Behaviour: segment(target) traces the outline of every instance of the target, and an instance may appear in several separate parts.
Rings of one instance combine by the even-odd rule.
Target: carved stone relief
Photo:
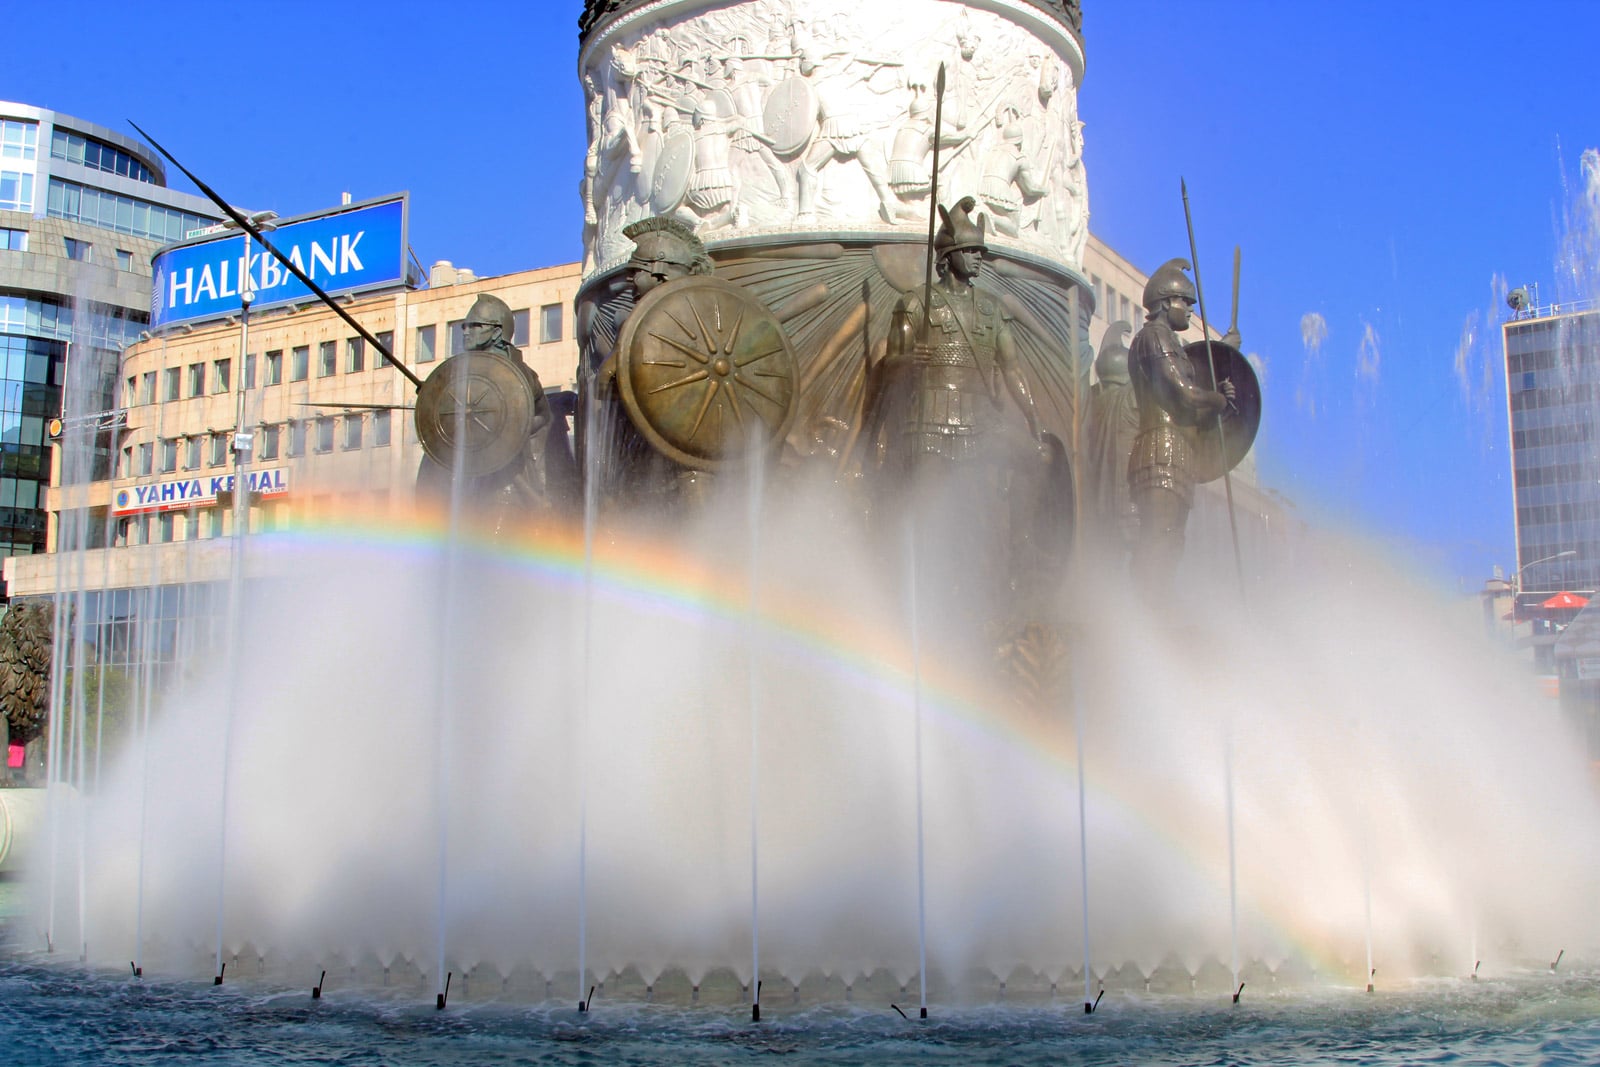
[[[902,0],[894,4],[863,4],[856,0],[742,0],[721,6],[647,5],[609,25],[583,51],[590,143],[583,180],[585,269],[589,274],[624,261],[631,248],[622,227],[649,214],[673,214],[692,225],[705,241],[765,234],[915,232],[927,226],[933,143],[935,72],[942,61],[948,73],[939,151],[941,200],[975,190],[993,223],[996,240],[1081,270],[1088,216],[1074,73],[1082,64],[1071,38],[1040,35],[1052,21],[1016,17],[1029,7],[1004,0],[969,6],[944,0]]]

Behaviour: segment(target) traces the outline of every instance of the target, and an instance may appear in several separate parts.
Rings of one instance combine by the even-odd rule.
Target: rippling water
[[[566,1005],[534,1007],[473,1003],[439,1012],[423,1001],[333,992],[314,1002],[304,990],[266,992],[246,985],[213,986],[95,973],[15,954],[0,958],[0,1062],[17,1067],[38,1064],[666,1064],[763,1062],[777,1055],[792,1064],[926,1063],[977,1064],[1516,1064],[1593,1064],[1600,1060],[1600,975],[1536,975],[1475,983],[1448,981],[1410,986],[1403,992],[1324,991],[1248,999],[1237,1008],[1194,997],[1108,997],[1097,1014],[1085,1018],[1075,1005],[939,1009],[928,1022],[905,1021],[887,1007],[841,1006],[789,1013],[769,1010],[769,1021],[751,1025],[741,1010],[671,1009],[635,1004],[600,1004],[585,1018]]]

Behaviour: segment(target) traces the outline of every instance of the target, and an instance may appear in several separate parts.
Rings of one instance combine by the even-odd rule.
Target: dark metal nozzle
[[[1246,983],[1241,982],[1238,988],[1232,997],[1232,1003],[1236,1005],[1240,1002],[1240,998]]]
[[[450,985],[453,978],[453,972],[447,972],[447,977],[444,990],[436,995],[436,1010],[443,1010],[447,1006],[448,996]]]
[[[214,978],[213,986],[221,986],[223,983],[227,964],[225,960],[221,966],[218,973]]]
[[[909,1020],[909,1016],[906,1015],[905,1011],[900,1008],[897,1004],[891,1002],[891,1008],[897,1012],[903,1019]]]
[[[318,982],[312,989],[311,994],[313,999],[321,999],[323,987],[325,980],[327,971],[323,969]]]

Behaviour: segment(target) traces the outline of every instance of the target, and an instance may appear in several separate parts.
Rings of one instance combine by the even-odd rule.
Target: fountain
[[[1198,506],[1182,570],[1155,604],[1130,585],[1116,538],[1081,540],[1069,566],[1038,524],[952,521],[993,493],[966,470],[931,488],[911,478],[893,510],[864,460],[872,384],[919,285],[930,317],[921,226],[936,205],[957,238],[967,211],[921,178],[983,190],[992,264],[1038,422],[1076,458],[1089,385],[1081,172],[1062,143],[1058,168],[993,184],[1012,141],[1000,90],[1017,89],[1065,132],[1082,69],[1081,38],[1067,6],[1032,0],[916,1],[928,18],[896,14],[903,62],[844,45],[880,37],[877,8],[785,21],[775,0],[719,4],[620,2],[587,7],[583,56],[596,137],[586,181],[588,278],[578,300],[587,374],[577,431],[585,473],[582,505],[491,521],[460,493],[404,522],[358,510],[247,538],[250,571],[222,615],[191,611],[174,641],[219,628],[225,671],[190,670],[159,693],[153,671],[140,678],[134,730],[116,761],[89,769],[84,687],[56,699],[70,714],[73,759],[51,754],[52,827],[22,945],[153,980],[312,991],[321,1006],[401,1002],[462,1013],[492,1005],[534,1005],[541,1034],[670,1011],[828,1030],[858,1013],[920,1022],[1001,1002],[1026,1035],[1101,1024],[1119,999],[1180,1035],[1170,1002],[1236,1005],[1333,989],[1383,993],[1409,979],[1477,979],[1500,990],[1596,960],[1597,816],[1591,780],[1561,722],[1467,620],[1367,547],[1305,530],[1229,525],[1213,504]],[[610,404],[597,382],[687,277],[637,295],[626,279],[628,226],[692,214],[720,283],[752,293],[795,347],[791,399],[729,452],[696,453],[640,397]],[[908,70],[892,159],[874,160],[834,107],[830,76],[878,97],[878,71],[928,62],[947,37],[957,141],[944,142]],[[635,431],[696,478],[640,473]],[[769,80],[762,135],[744,143],[755,67]],[[1017,62],[1021,80],[974,65],[986,48]],[[703,173],[708,159],[730,161],[732,186]],[[801,167],[792,190],[767,158]],[[1020,400],[1005,416],[1010,434],[1029,416]],[[691,61],[716,40],[719,70]]]

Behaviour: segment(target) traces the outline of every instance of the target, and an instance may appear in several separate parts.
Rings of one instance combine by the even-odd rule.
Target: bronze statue
[[[934,239],[938,279],[932,286],[915,288],[902,296],[892,316],[886,355],[876,374],[869,406],[869,439],[877,447],[880,467],[894,479],[906,475],[925,461],[999,460],[1004,391],[1024,420],[1030,439],[1040,440],[1040,424],[1033,400],[1017,363],[1010,316],[997,296],[976,286],[985,248],[986,219],[973,220],[974,197],[962,198],[951,211],[939,206],[942,223]]]
[[[446,361],[425,381],[417,396],[416,422],[425,453],[418,470],[418,495],[442,500],[450,498],[452,478],[461,476],[464,497],[505,517],[514,512],[529,513],[560,508],[568,502],[576,485],[565,428],[555,418],[536,372],[523,361],[520,351],[512,344],[515,323],[509,306],[495,295],[482,294],[474,301],[463,322],[465,351]]]
[[[1138,526],[1137,515],[1128,488],[1128,460],[1140,424],[1129,373],[1129,351],[1122,339],[1132,330],[1129,323],[1118,320],[1107,329],[1094,365],[1098,380],[1091,391],[1084,438],[1086,494],[1093,529],[1100,545],[1120,557],[1132,544]]]
[[[1178,333],[1189,326],[1191,309],[1197,301],[1196,290],[1185,273],[1190,263],[1174,258],[1158,269],[1145,285],[1142,303],[1148,313],[1146,322],[1135,337],[1129,353],[1129,373],[1138,411],[1138,432],[1127,466],[1128,487],[1139,519],[1131,569],[1136,584],[1148,603],[1158,603],[1169,589],[1183,552],[1187,520],[1193,499],[1195,475],[1192,453],[1192,431],[1217,418],[1232,402],[1236,394],[1232,380],[1220,379],[1215,391],[1200,386]]]

